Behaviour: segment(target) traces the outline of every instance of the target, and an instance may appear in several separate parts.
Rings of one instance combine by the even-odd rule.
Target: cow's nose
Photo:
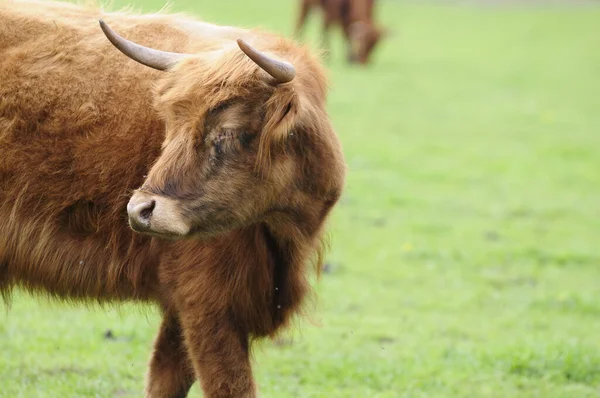
[[[127,209],[129,217],[130,224],[133,229],[137,231],[142,231],[149,228],[151,223],[152,213],[154,209],[156,204],[155,200],[147,200],[137,203],[132,200],[127,204]]]

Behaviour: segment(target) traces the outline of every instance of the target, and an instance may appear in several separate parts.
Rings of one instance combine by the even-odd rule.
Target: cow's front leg
[[[180,325],[177,317],[172,313],[166,312],[155,342],[146,383],[146,398],[185,398],[191,386],[195,380],[195,376],[193,368],[188,358],[185,347],[183,343],[183,337]]]
[[[199,315],[197,311],[181,311],[181,321],[186,344],[190,358],[198,374],[205,398],[222,398],[226,397],[245,398],[255,398],[257,394],[250,363],[248,334],[236,327],[233,317],[227,313],[204,313]]]

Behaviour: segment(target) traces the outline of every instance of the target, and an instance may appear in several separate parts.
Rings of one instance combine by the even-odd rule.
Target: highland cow
[[[265,32],[212,25],[182,15],[113,13],[71,4],[1,0],[0,5],[0,292],[7,301],[14,286],[65,300],[111,302],[130,300],[157,303],[164,317],[154,344],[146,384],[146,397],[184,397],[195,380],[199,379],[205,397],[256,397],[257,391],[250,365],[251,340],[277,334],[301,308],[309,291],[310,259],[319,265],[324,225],[344,186],[345,166],[341,148],[326,111],[326,80],[319,62],[308,51],[290,41]]]

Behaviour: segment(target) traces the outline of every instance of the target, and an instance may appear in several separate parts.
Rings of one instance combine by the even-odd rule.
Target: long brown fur
[[[307,50],[276,36],[258,31],[210,25],[182,15],[136,15],[132,13],[104,13],[96,8],[60,3],[0,1],[0,292],[7,301],[14,285],[62,299],[107,303],[131,300],[157,303],[165,313],[147,375],[146,397],[184,397],[195,379],[199,379],[206,397],[255,397],[257,392],[250,365],[251,339],[274,335],[300,311],[309,290],[307,262],[313,257],[320,263],[324,222],[343,190],[345,168],[341,148],[325,111],[327,82],[319,63]],[[174,214],[195,226],[190,235],[176,241],[134,232],[128,226],[126,205],[133,191],[165,200]],[[167,72],[154,71],[125,57],[110,44],[97,25],[101,17],[122,35],[145,46],[191,55]],[[235,45],[237,37],[242,37],[256,48],[294,64],[298,76],[290,83],[277,85]]]

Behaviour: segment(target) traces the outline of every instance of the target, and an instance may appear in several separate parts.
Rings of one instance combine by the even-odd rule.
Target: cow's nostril
[[[151,216],[156,204],[154,200],[149,201],[142,204],[138,205],[139,209],[139,217],[142,221],[147,222],[150,220]]]

